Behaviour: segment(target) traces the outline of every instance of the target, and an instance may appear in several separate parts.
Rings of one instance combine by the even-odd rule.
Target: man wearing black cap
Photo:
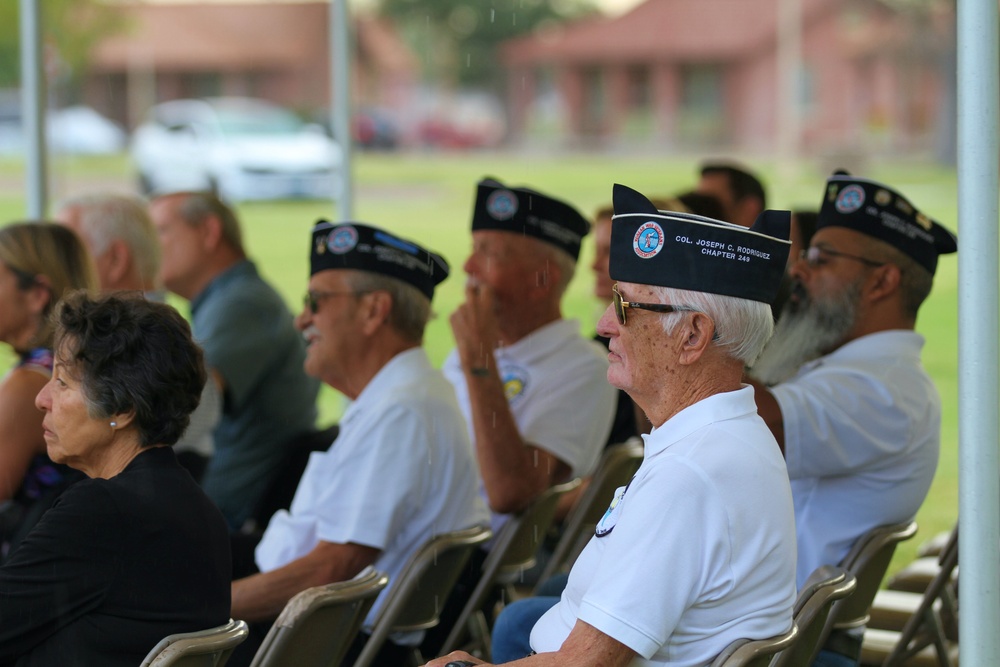
[[[816,566],[839,563],[859,537],[874,527],[911,520],[926,496],[937,465],[940,434],[940,399],[919,358],[924,339],[913,330],[919,307],[930,292],[939,254],[956,252],[956,237],[918,210],[898,192],[878,182],[839,173],[829,179],[811,245],[790,271],[795,284],[770,345],[752,372],[780,382],[772,388],[756,382],[758,408],[785,454],[795,505],[798,542],[797,580],[800,586]],[[860,643],[860,635],[835,638],[833,648],[848,661],[827,664],[856,664]]]
[[[752,389],[741,384],[742,369],[761,350],[773,327],[769,303],[776,293],[787,255],[788,212],[766,212],[751,229],[686,214],[660,212],[638,192],[615,185],[610,270],[616,283],[612,302],[598,323],[598,332],[610,338],[608,381],[628,392],[656,427],[645,439],[645,459],[630,484],[619,489],[591,539],[575,563],[562,597],[542,616],[531,632],[530,648],[541,654],[510,664],[612,667],[709,664],[733,639],[774,637],[790,630],[795,593],[792,501],[784,465],[770,431],[756,413]],[[440,667],[454,660],[478,661],[461,652],[428,663]]]
[[[307,341],[306,371],[353,400],[341,419],[339,435],[329,451],[312,454],[289,510],[276,512],[254,553],[260,573],[233,582],[232,614],[247,621],[272,621],[292,596],[309,587],[350,579],[369,564],[390,575],[389,590],[414,550],[433,535],[487,523],[489,516],[477,492],[478,474],[466,426],[448,382],[431,365],[421,344],[435,286],[449,274],[444,258],[379,229],[356,223],[333,225],[322,221],[312,230],[311,273],[305,307],[295,322]],[[404,654],[390,643],[384,650],[385,664],[402,664]],[[377,614],[385,593],[374,605],[366,624]]]
[[[580,336],[578,322],[562,319],[561,299],[574,273],[582,238],[589,232],[589,223],[569,204],[525,188],[509,188],[492,179],[479,183],[472,224],[473,250],[463,267],[468,275],[465,302],[450,316],[457,347],[445,362],[444,373],[455,388],[473,437],[489,507],[498,515],[521,511],[552,484],[591,473],[609,432],[615,408],[615,390],[604,380],[607,364],[603,350],[595,343]]]

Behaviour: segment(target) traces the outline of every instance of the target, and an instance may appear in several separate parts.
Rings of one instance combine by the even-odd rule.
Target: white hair
[[[69,199],[62,203],[61,209],[78,211],[80,231],[85,238],[95,258],[105,252],[115,240],[122,240],[130,250],[141,280],[146,286],[155,284],[160,265],[160,248],[156,232],[143,200],[133,196],[118,194],[92,194]]]
[[[713,320],[715,327],[714,344],[726,350],[729,356],[749,367],[756,360],[773,333],[774,322],[770,306],[766,303],[728,296],[656,286],[651,286],[660,302],[688,308],[706,314]],[[684,312],[667,314],[663,319],[663,327],[668,334],[672,333]]]

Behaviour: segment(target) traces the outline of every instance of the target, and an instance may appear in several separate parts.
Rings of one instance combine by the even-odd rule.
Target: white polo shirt
[[[320,541],[361,544],[381,550],[373,567],[390,575],[390,584],[377,600],[366,620],[367,629],[405,563],[420,545],[435,535],[488,523],[488,512],[477,492],[479,480],[478,466],[450,385],[430,364],[422,347],[399,353],[378,372],[342,416],[338,438],[328,451],[312,453],[289,510],[276,512],[254,554],[261,572],[277,569],[309,553]]]
[[[912,520],[926,496],[936,470],[940,441],[940,397],[919,359],[925,339],[913,331],[893,330],[867,335],[847,343],[830,354],[803,366],[793,378],[772,388],[782,414],[785,437],[785,455],[793,492],[798,540],[797,580],[799,587],[818,565],[839,563],[859,537],[874,527]]]
[[[510,408],[522,439],[533,444],[569,465],[572,477],[586,476],[593,472],[610,432],[617,404],[617,389],[607,382],[608,353],[598,342],[580,337],[578,321],[558,320],[540,328],[512,345],[499,348],[494,355]],[[470,439],[475,440],[468,390],[457,350],[453,350],[441,370],[455,389],[459,404],[468,425]],[[492,524],[495,534],[503,522],[498,514]]]
[[[796,591],[794,583],[795,550],[792,502],[785,467],[776,442],[757,412],[752,387],[715,395],[683,410],[645,437],[645,459],[629,486],[621,489],[573,568],[561,600],[540,619],[531,633],[531,646],[537,653],[557,651],[579,619],[632,648],[640,656],[632,665],[706,665],[736,638],[768,638],[789,630]]]

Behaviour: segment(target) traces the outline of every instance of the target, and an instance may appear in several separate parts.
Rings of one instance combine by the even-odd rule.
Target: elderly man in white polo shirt
[[[795,596],[794,571],[796,557],[791,493],[780,450],[763,420],[757,415],[752,388],[742,384],[743,368],[758,355],[774,328],[769,306],[779,286],[788,250],[788,212],[765,212],[751,229],[696,216],[659,212],[642,194],[615,185],[610,271],[617,284],[610,305],[598,324],[598,332],[610,338],[608,380],[627,392],[649,417],[655,429],[645,437],[645,459],[631,482],[618,490],[596,532],[573,567],[563,596],[542,616],[530,634],[530,648],[538,654],[511,664],[597,667],[706,665],[735,638],[768,638],[790,630]],[[458,651],[429,663],[429,667],[481,662]]]

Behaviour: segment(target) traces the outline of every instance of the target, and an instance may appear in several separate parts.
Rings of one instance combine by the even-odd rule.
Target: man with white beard
[[[940,436],[940,399],[919,358],[924,339],[913,330],[918,309],[930,292],[939,255],[957,251],[955,236],[915,208],[906,198],[883,184],[839,172],[830,178],[811,244],[790,272],[796,285],[767,350],[751,371],[758,409],[784,453],[793,493],[798,545],[797,580],[799,587],[817,566],[838,563],[860,536],[877,526],[911,520],[924,500],[936,469]],[[817,665],[857,665],[860,648],[860,632],[833,634]]]

